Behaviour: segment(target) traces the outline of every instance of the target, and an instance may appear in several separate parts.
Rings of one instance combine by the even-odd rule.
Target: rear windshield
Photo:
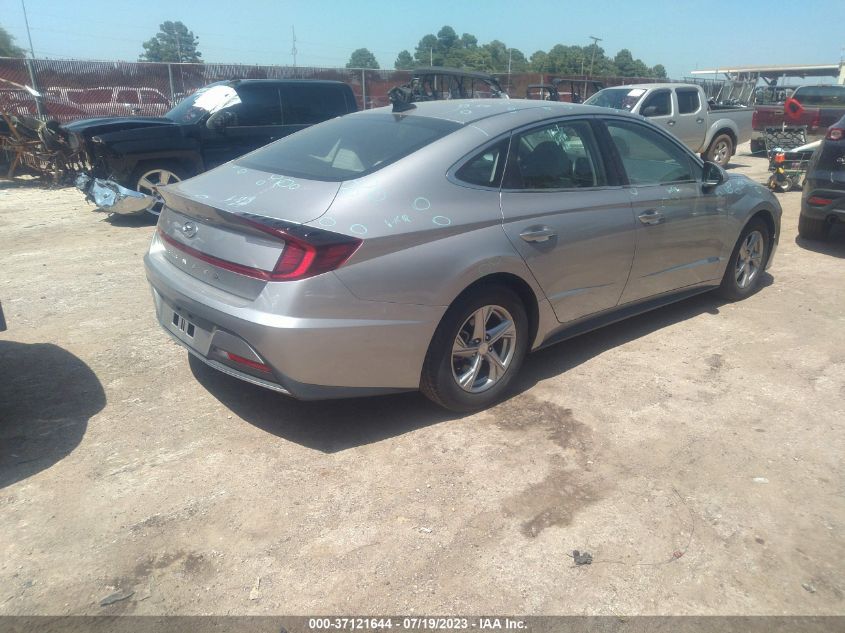
[[[816,106],[845,106],[845,86],[808,86],[797,88],[792,96],[803,105]]]
[[[640,88],[611,88],[604,89],[595,94],[585,101],[585,105],[590,105],[611,108],[619,110],[631,111],[647,90]]]
[[[322,181],[341,181],[360,177],[374,172],[443,137],[461,127],[459,123],[416,116],[399,116],[385,113],[341,117],[307,128],[260,149],[238,160],[238,164],[263,171]]]

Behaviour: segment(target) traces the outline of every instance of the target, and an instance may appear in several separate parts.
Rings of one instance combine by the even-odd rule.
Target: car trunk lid
[[[239,167],[230,164],[189,180],[163,188],[161,192],[165,205],[159,220],[156,247],[168,261],[188,274],[213,286],[244,298],[255,299],[267,282],[296,280],[329,270],[333,264],[342,263],[360,243],[357,239],[302,225],[323,215],[331,205],[341,183],[302,180]]]

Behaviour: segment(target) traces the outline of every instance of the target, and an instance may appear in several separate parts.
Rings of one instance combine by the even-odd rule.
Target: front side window
[[[418,116],[397,116],[385,113],[368,113],[337,118],[309,127],[249,154],[236,162],[241,165],[267,172],[317,180],[338,182],[365,176],[401,159],[460,128],[460,124],[448,121]]]
[[[274,126],[282,124],[282,106],[278,86],[271,84],[243,84],[235,87],[241,102],[234,110],[237,116],[237,126]]]
[[[690,158],[683,150],[654,130],[640,124],[623,121],[610,120],[606,122],[608,130],[620,157],[629,181],[633,185],[655,185],[689,181],[694,180]]]
[[[697,90],[680,89],[676,91],[678,103],[678,108],[679,114],[689,114],[698,111],[700,104],[699,94]]]
[[[197,91],[182,101],[168,112],[165,116],[178,123],[192,124],[198,122],[208,115],[223,109],[233,107],[241,101],[239,95],[231,85],[221,84],[212,84]]]
[[[584,104],[611,108],[619,110],[631,111],[641,99],[646,90],[641,88],[610,88],[601,90],[587,99]]]
[[[671,94],[669,90],[658,90],[647,97],[639,113],[646,117],[667,116],[671,114]]]
[[[607,182],[590,124],[584,121],[558,122],[517,135],[512,144],[512,158],[509,163],[504,187],[512,189],[568,189],[603,186]]]
[[[159,93],[155,91],[151,90],[141,90],[141,96],[145,104],[165,104],[167,103],[163,96]]]

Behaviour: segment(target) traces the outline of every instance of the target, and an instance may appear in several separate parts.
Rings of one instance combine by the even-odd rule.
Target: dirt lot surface
[[[141,221],[107,221],[70,189],[54,190],[0,182],[0,302],[9,328],[0,335],[0,614],[289,614],[326,613],[715,614],[845,614],[845,231],[837,230],[825,245],[796,240],[800,192],[779,195],[785,211],[780,246],[763,290],[741,303],[726,304],[707,294],[535,353],[526,363],[517,396],[490,410],[469,417],[446,414],[417,394],[306,404],[228,378],[192,361],[156,324],[141,259],[155,228]],[[733,169],[764,182],[766,160],[738,154]],[[576,549],[592,553],[593,565],[575,567],[569,554]],[[106,606],[99,601],[119,590],[130,596]]]

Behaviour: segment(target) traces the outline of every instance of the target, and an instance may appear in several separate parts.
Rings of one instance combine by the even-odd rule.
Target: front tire
[[[130,178],[130,186],[139,192],[156,197],[159,201],[151,208],[146,212],[156,217],[160,214],[163,203],[158,192],[158,187],[180,182],[188,177],[185,171],[178,165],[167,162],[162,163],[145,163],[136,168]]]
[[[424,395],[439,405],[452,411],[465,412],[486,408],[501,398],[507,391],[521,366],[529,347],[528,317],[524,306],[517,294],[505,286],[489,285],[476,288],[459,297],[446,312],[432,339],[423,366],[420,388]]]
[[[768,227],[765,222],[760,219],[755,219],[748,223],[741,233],[730,258],[721,283],[718,292],[722,297],[730,301],[741,300],[754,293],[760,286],[770,252],[770,236]]]
[[[733,154],[733,140],[728,134],[722,134],[714,138],[703,157],[707,161],[713,162],[724,168],[728,165]]]

